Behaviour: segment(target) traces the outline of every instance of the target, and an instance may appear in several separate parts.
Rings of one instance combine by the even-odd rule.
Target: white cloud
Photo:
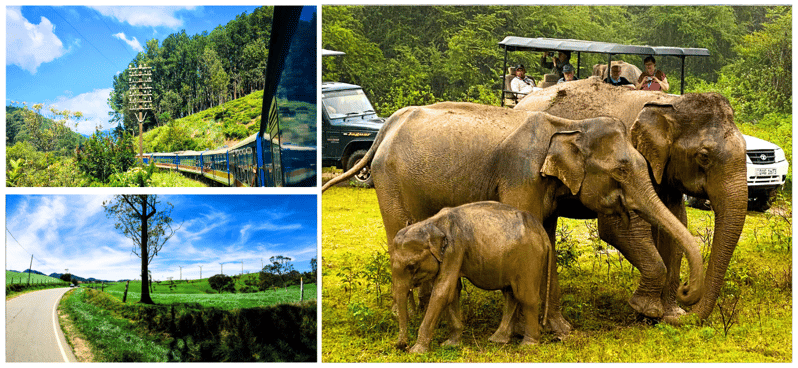
[[[89,135],[93,133],[96,127],[100,127],[101,130],[105,130],[111,127],[108,114],[111,110],[107,103],[107,101],[113,88],[106,88],[104,89],[98,89],[72,97],[62,96],[58,97],[51,105],[62,110],[79,111],[83,113],[84,119],[79,122],[76,130],[80,133]]]
[[[54,33],[55,26],[46,18],[42,16],[39,25],[33,24],[23,17],[20,7],[6,7],[7,19],[6,30],[7,34],[6,59],[6,65],[16,65],[32,74],[36,73],[38,67],[43,63],[50,62],[63,55],[67,52],[61,41]]]
[[[114,34],[113,36],[122,40],[128,44],[134,50],[138,52],[144,51],[143,47],[137,39],[138,38],[134,37],[130,40],[127,39],[124,33],[120,32],[121,33]]]
[[[131,6],[93,6],[92,8],[96,10],[105,16],[110,16],[115,18],[119,21],[128,23],[133,26],[140,26],[155,27],[162,26],[172,28],[176,28],[183,25],[183,20],[176,17],[175,13],[181,10],[189,10],[195,7],[153,7]]]

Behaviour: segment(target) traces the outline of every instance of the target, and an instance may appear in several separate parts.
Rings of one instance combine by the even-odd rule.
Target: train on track
[[[137,156],[145,165],[153,161],[156,167],[174,170],[191,175],[204,177],[222,185],[252,187],[282,187],[287,186],[312,187],[317,185],[317,99],[316,66],[316,26],[309,21],[315,18],[316,6],[275,6],[267,60],[260,127],[258,132],[231,146],[211,150],[150,153],[143,153]],[[307,15],[305,20],[299,20],[302,13]]]
[[[222,185],[239,187],[316,186],[316,147],[274,142],[266,135],[259,140],[257,133],[231,147],[202,151],[183,151],[167,153],[147,153],[139,157],[146,165],[153,161],[156,167],[178,171],[195,176],[202,176]]]

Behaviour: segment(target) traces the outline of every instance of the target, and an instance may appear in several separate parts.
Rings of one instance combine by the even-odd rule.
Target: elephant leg
[[[509,287],[502,290],[504,301],[502,318],[499,327],[493,335],[489,339],[490,342],[505,344],[509,342],[512,335],[512,329],[513,315],[515,314],[517,306],[517,300],[514,296],[510,288]]]
[[[460,344],[462,334],[464,327],[462,320],[460,301],[460,297],[462,288],[462,280],[458,277],[457,284],[457,288],[454,295],[453,301],[449,304],[447,309],[448,313],[450,328],[450,334],[448,339],[442,344],[448,346],[456,346]]]
[[[411,353],[424,353],[429,351],[429,347],[434,333],[434,330],[437,326],[442,313],[455,298],[456,286],[459,278],[457,273],[449,272],[434,285],[429,304],[423,320],[419,328],[418,337],[416,343],[410,350]],[[443,268],[440,272],[444,272]]]
[[[677,305],[676,299],[676,295],[680,282],[680,271],[683,252],[677,245],[674,239],[665,232],[658,229],[652,225],[652,233],[657,249],[665,264],[667,269],[667,274],[666,283],[662,290],[661,297],[664,309],[666,320],[678,317],[687,313],[682,308]],[[676,201],[666,199],[665,204],[683,224],[687,225],[687,215],[685,206],[681,199],[681,193]]]
[[[666,280],[667,270],[663,261],[652,240],[650,224],[634,213],[631,213],[629,227],[625,227],[620,216],[598,215],[599,234],[602,239],[619,250],[628,261],[641,272],[641,277],[639,285],[629,301],[630,306],[639,313],[652,318],[661,318],[664,314],[664,308],[662,304],[661,296]]]

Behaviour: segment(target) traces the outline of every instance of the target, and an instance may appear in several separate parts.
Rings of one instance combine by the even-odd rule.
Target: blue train
[[[175,170],[185,173],[204,177],[223,185],[241,187],[263,187],[294,186],[307,187],[316,185],[316,146],[303,146],[287,143],[273,147],[268,135],[260,139],[259,146],[257,133],[231,147],[204,151],[183,151],[168,153],[146,153],[141,157],[146,165],[153,161],[156,167]],[[275,161],[273,154],[279,155]]]
[[[172,169],[185,173],[202,176],[226,186],[271,187],[295,186],[308,187],[317,186],[317,135],[316,26],[313,22],[316,18],[316,6],[275,6],[267,61],[260,128],[258,132],[230,147],[204,151],[187,151],[163,153],[145,153],[138,157],[146,164],[153,161],[157,167]]]

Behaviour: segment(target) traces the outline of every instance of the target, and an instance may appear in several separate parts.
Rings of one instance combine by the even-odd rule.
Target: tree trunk
[[[142,216],[141,237],[141,242],[140,246],[141,250],[142,270],[142,283],[141,298],[140,302],[146,304],[154,304],[150,296],[149,288],[148,265],[148,261],[149,259],[147,246],[148,240],[148,227],[147,204],[147,197],[145,194],[142,198],[142,208],[141,212]]]

